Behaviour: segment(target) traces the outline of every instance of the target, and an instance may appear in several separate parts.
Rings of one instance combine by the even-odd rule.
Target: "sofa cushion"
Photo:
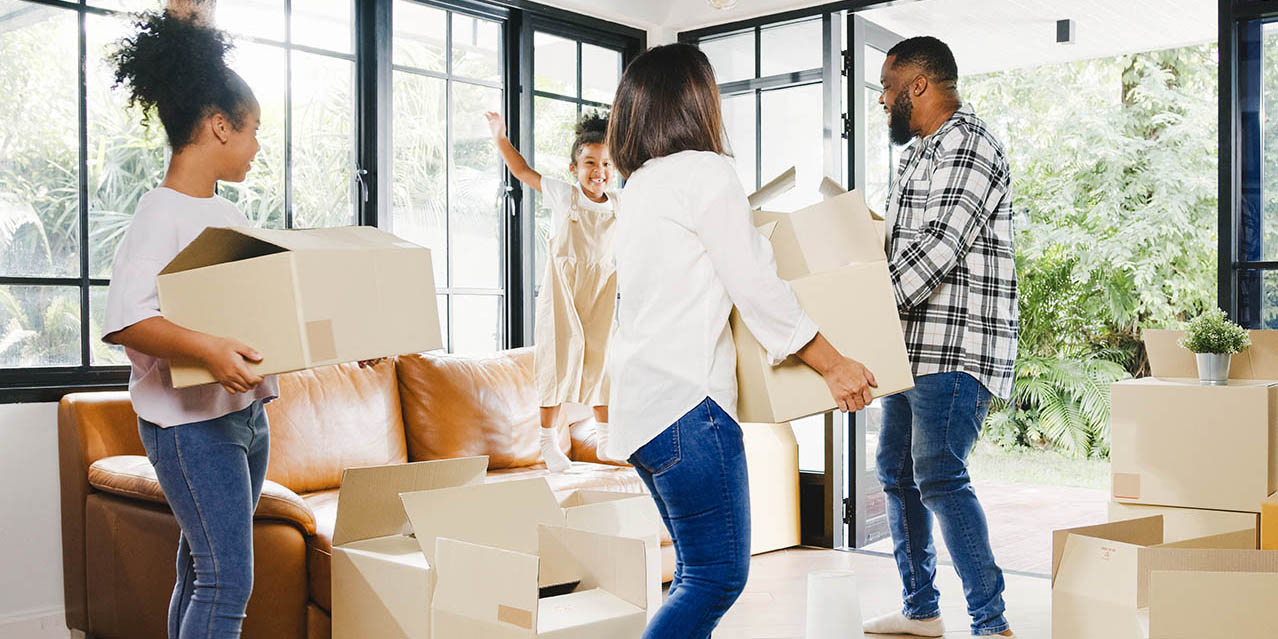
[[[541,461],[538,435],[540,423],[538,402],[533,381],[533,358],[531,348],[506,351],[488,357],[465,357],[433,353],[400,356],[396,362],[410,460],[421,461],[487,455],[490,469],[505,469],[531,466]],[[568,429],[561,431],[561,447],[567,454],[570,444]]]
[[[100,491],[150,502],[168,504],[152,465],[145,456],[121,455],[100,459],[90,466],[88,476],[89,484]],[[268,519],[279,520],[295,524],[307,535],[314,535],[316,531],[316,520],[310,509],[300,497],[288,489],[273,481],[266,480],[254,519]]]
[[[300,494],[338,488],[343,470],[347,467],[381,465],[406,461],[406,445],[394,361],[389,359],[365,369],[353,363],[296,372],[280,376],[280,398],[267,405],[271,436],[271,448],[267,477]]]

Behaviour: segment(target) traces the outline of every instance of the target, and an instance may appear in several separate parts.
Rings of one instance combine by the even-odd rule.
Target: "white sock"
[[[943,621],[939,616],[929,620],[915,620],[905,617],[903,613],[897,611],[868,620],[863,624],[863,628],[866,633],[887,634],[904,634],[927,637],[942,637],[945,632]]]
[[[556,473],[566,471],[571,465],[571,461],[559,447],[556,429],[542,427],[539,434],[540,446],[543,458],[549,470]]]
[[[609,438],[609,424],[605,422],[596,421],[595,432],[596,456],[603,461],[615,461],[608,454],[607,450]]]

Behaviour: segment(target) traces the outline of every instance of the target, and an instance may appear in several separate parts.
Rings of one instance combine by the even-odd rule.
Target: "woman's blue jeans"
[[[712,400],[708,398],[632,455],[630,460],[649,489],[671,535],[678,562],[664,605],[659,609],[643,635],[645,639],[706,639],[745,587],[750,561],[750,521],[748,479],[741,427]]]
[[[932,539],[932,515],[936,516],[956,570],[962,580],[974,636],[998,634],[1009,628],[1004,616],[1004,579],[991,550],[986,517],[970,481],[966,460],[976,442],[992,396],[979,381],[967,373],[953,372],[916,377],[914,389],[883,399],[882,427],[877,457],[877,471],[886,496],[887,513],[894,546],[894,554],[904,586],[904,615],[914,620],[939,616],[939,593],[935,586],[936,554]]]
[[[169,639],[238,639],[253,582],[253,517],[264,482],[269,454],[269,426],[263,403],[259,401],[244,409],[212,420],[161,428],[139,418],[139,434],[165,495],[181,529],[177,559],[177,581],[169,604]]]

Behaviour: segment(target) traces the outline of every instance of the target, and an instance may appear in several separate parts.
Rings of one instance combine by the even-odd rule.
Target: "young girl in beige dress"
[[[541,194],[553,214],[546,269],[536,303],[535,344],[535,372],[541,409],[540,447],[548,469],[555,473],[568,469],[571,463],[558,444],[556,425],[563,404],[577,404],[592,407],[596,421],[596,448],[601,459],[606,455],[609,389],[605,361],[617,300],[617,286],[613,253],[613,241],[615,193],[609,190],[613,171],[605,140],[608,123],[606,116],[587,115],[577,124],[569,168],[576,178],[576,184],[545,176],[532,169],[507,138],[505,124],[497,113],[484,114],[506,165],[516,178]]]

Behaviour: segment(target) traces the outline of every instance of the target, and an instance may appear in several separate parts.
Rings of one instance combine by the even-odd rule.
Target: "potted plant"
[[[1250,339],[1246,330],[1227,319],[1224,312],[1218,308],[1203,313],[1190,322],[1187,332],[1179,344],[1195,354],[1200,383],[1207,385],[1224,385],[1228,383],[1230,366],[1232,355],[1241,352],[1250,346]]]

